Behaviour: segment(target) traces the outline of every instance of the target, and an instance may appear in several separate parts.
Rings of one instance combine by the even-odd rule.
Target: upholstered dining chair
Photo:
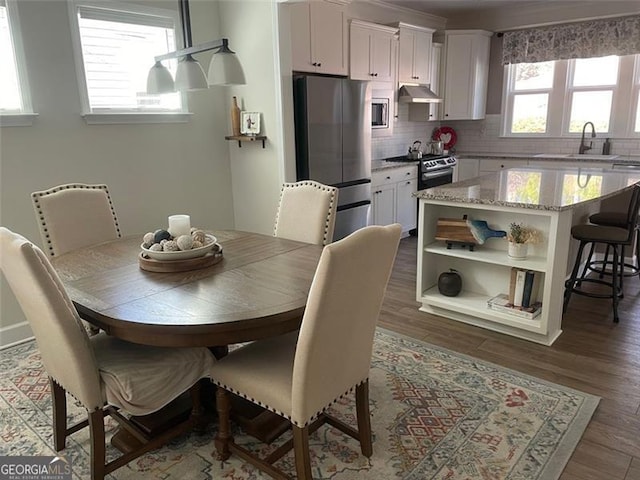
[[[23,237],[0,226],[0,267],[23,310],[35,336],[45,369],[49,377],[52,397],[53,413],[54,448],[59,451],[64,449],[67,436],[89,425],[90,430],[91,452],[91,480],[100,480],[109,473],[197,424],[202,410],[199,403],[198,381],[209,376],[215,360],[207,348],[160,348],[133,344],[107,336],[104,332],[90,338],[80,323],[80,319],[58,276],[43,251]],[[145,415],[158,410],[190,388],[194,405],[190,417],[153,440],[147,442],[145,435],[125,418],[121,411],[134,415]],[[105,464],[106,456],[104,418],[108,414],[129,433],[142,442],[142,446]],[[67,428],[65,391],[75,398],[87,411],[88,419]]]
[[[107,186],[102,184],[91,185],[76,183],[57,186],[43,191],[32,192],[31,196],[36,215],[44,249],[51,256],[57,256],[72,250],[122,237],[115,211]]]
[[[215,443],[218,458],[225,461],[233,452],[276,478],[289,478],[272,465],[293,446],[298,479],[312,479],[309,449],[309,434],[326,422],[360,441],[362,454],[370,458],[373,453],[368,394],[368,379],[375,327],[401,235],[401,225],[395,225],[365,227],[324,248],[311,287],[300,331],[252,343],[233,351],[215,364],[212,370],[213,382],[219,386],[216,393],[219,428]],[[245,398],[289,420],[292,425],[294,437],[263,460],[244,448],[234,443],[230,429],[229,392]],[[358,430],[325,413],[324,409],[355,388]]]
[[[309,180],[305,180],[294,183],[284,183],[281,190],[280,200],[274,228],[274,236],[320,245],[326,245],[332,242],[334,230],[339,189]]]

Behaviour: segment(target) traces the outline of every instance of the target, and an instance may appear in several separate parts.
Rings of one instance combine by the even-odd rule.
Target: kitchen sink
[[[535,155],[536,158],[566,158],[570,159],[593,160],[612,160],[617,159],[620,155],[612,155],[590,154],[555,154],[545,153]]]

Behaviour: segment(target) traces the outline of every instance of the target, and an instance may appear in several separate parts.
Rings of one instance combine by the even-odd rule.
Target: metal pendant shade
[[[188,0],[180,0],[180,10],[184,45],[183,49],[161,55],[155,57],[155,64],[149,72],[147,80],[147,93],[154,94],[159,94],[177,91],[190,91],[202,89],[206,89],[211,85],[241,85],[246,83],[242,67],[235,53],[228,48],[228,40],[225,38],[196,46],[192,46],[190,19]],[[208,80],[201,65],[192,55],[198,53],[215,49],[208,71]],[[175,84],[169,71],[161,62],[173,58],[179,58]]]
[[[191,55],[188,55],[180,60],[178,64],[175,81],[175,89],[178,91],[189,91],[203,89],[207,89],[208,85],[207,78],[202,67],[199,62],[194,59]]]
[[[212,58],[209,66],[208,75],[208,79],[209,85],[244,85],[246,82],[243,69],[235,53],[230,50],[225,44]]]
[[[147,80],[147,93],[152,94],[161,94],[175,92],[175,87],[174,82],[170,72],[162,63],[158,61],[154,65],[149,72]]]

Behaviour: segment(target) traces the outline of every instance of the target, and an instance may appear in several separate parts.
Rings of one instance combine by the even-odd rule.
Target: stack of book
[[[522,269],[514,267],[511,270],[509,290],[509,294],[500,294],[490,298],[487,302],[489,308],[495,310],[513,314],[523,318],[533,319],[541,313],[542,303],[537,300],[542,277],[542,273]]]

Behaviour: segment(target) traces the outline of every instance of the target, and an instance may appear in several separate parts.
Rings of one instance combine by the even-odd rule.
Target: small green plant
[[[509,227],[509,230],[507,234],[507,238],[509,242],[521,244],[528,243],[537,243],[539,240],[539,232],[535,229],[530,227],[524,226],[520,223],[512,222]]]

